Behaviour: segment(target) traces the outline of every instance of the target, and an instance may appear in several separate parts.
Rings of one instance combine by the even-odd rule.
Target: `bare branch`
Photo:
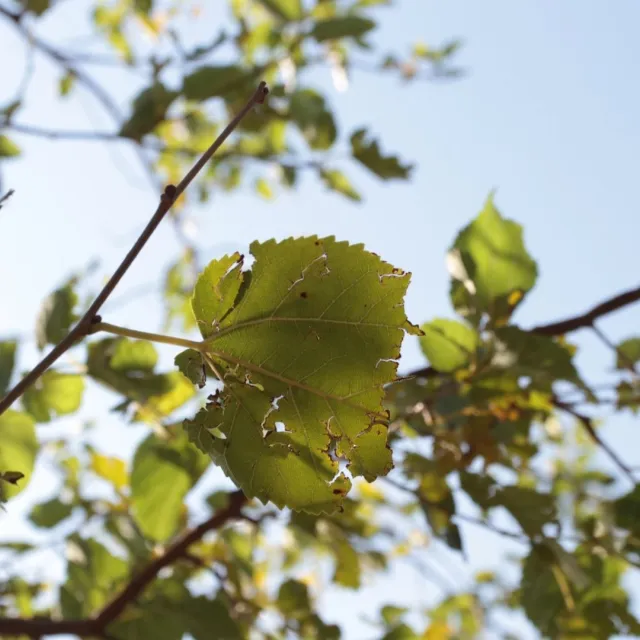
[[[529,330],[532,333],[552,337],[559,336],[585,328],[593,328],[596,320],[640,301],[640,286],[626,291],[603,301],[585,313],[555,322],[536,326]],[[439,375],[433,367],[427,366],[409,373],[406,377],[420,377],[429,378]]]
[[[149,563],[141,572],[134,576],[120,592],[95,617],[78,620],[59,620],[48,618],[0,618],[0,636],[5,637],[15,635],[25,635],[32,638],[38,638],[42,636],[69,634],[85,637],[105,637],[105,630],[111,624],[134,602],[157,577],[161,570],[184,557],[189,547],[203,538],[207,532],[219,529],[232,520],[240,517],[242,508],[246,503],[246,498],[240,490],[229,495],[229,505],[196,527],[185,532],[162,554]]]
[[[268,92],[265,82],[261,82],[254,94],[239,113],[228,125],[177,186],[168,185],[153,216],[129,252],[84,315],[66,337],[43,358],[0,402],[0,416],[62,355],[89,332],[92,323],[96,321],[98,312],[120,281],[171,207],[240,122],[255,105],[263,102]]]

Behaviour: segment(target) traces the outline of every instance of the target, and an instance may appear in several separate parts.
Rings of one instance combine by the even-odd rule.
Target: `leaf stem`
[[[199,351],[203,348],[201,342],[150,332],[141,331],[103,322],[92,324],[89,333],[104,332],[124,337],[149,341],[194,349]]]
[[[263,103],[268,91],[266,83],[261,81],[259,86],[245,105],[200,158],[177,186],[168,185],[161,197],[159,205],[148,224],[109,280],[86,312],[66,337],[45,356],[33,369],[12,388],[0,402],[0,416],[52,365],[67,351],[90,332],[92,323],[95,323],[98,312],[115,288],[172,206],[218,149],[255,105]]]

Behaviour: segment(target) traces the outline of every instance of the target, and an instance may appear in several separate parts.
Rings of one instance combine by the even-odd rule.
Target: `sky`
[[[530,0],[509,1],[403,0],[379,13],[383,19],[373,41],[387,52],[420,41],[435,45],[456,36],[465,42],[458,61],[469,73],[455,83],[416,83],[406,86],[394,78],[356,71],[345,94],[334,90],[328,71],[313,75],[313,83],[327,92],[347,131],[366,124],[381,138],[383,148],[417,163],[410,183],[383,183],[348,165],[349,175],[366,197],[363,205],[354,205],[307,179],[301,188],[266,205],[250,193],[215,196],[208,205],[190,210],[201,246],[211,258],[261,239],[316,234],[359,242],[413,275],[407,298],[408,317],[416,323],[438,316],[452,318],[444,256],[458,231],[479,211],[488,193],[495,188],[498,208],[524,226],[526,245],[541,267],[538,283],[515,317],[524,327],[572,315],[617,292],[638,285],[638,215],[640,195],[634,186],[640,151],[640,91],[634,79],[640,46],[637,36],[640,4],[631,0],[617,2]],[[73,271],[97,258],[105,274],[115,267],[154,209],[157,199],[127,145],[60,142],[17,136],[25,157],[2,168],[2,188],[17,192],[0,216],[0,336],[33,336],[34,319],[43,298]],[[178,247],[170,225],[162,226],[123,281],[104,315],[110,322],[153,331],[160,326],[159,306],[151,296],[127,302],[127,293],[161,282],[163,271]],[[405,566],[390,578],[381,579],[356,596],[337,589],[321,600],[328,616],[345,624],[346,638],[365,639],[376,634],[353,614],[354,607],[366,612],[375,602],[422,602],[438,594],[417,572]],[[56,97],[57,69],[40,58],[20,122],[60,129],[111,129],[111,124],[86,94],[63,102]],[[119,425],[114,417],[102,415],[114,400],[95,393],[82,415],[100,415],[101,426],[91,437],[110,454],[123,455],[144,430]],[[43,22],[40,33],[78,47],[89,40],[82,1],[67,0]],[[465,565],[436,545],[429,557],[463,572],[501,562],[505,542],[479,529],[463,528],[470,558],[480,553],[483,563]],[[15,95],[25,64],[23,46],[9,26],[0,21],[0,105]],[[610,419],[601,433],[630,465],[640,465],[640,443],[636,422],[626,415]],[[601,382],[614,358],[588,331],[575,336],[583,351],[577,360],[587,380]],[[31,530],[19,520],[27,512],[31,494],[49,491],[46,469],[1,517],[3,536]],[[637,307],[604,319],[599,326],[614,342],[637,333],[640,311]],[[219,3],[210,3],[198,25],[204,41],[222,18]],[[424,363],[415,340],[406,339],[401,372]],[[105,85],[118,89],[123,108],[138,86],[106,73]],[[31,341],[21,353],[24,369],[38,357]],[[534,637],[523,620],[506,621],[523,638]]]

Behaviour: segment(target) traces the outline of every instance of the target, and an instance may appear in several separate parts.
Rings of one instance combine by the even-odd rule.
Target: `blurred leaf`
[[[633,380],[631,383],[627,382],[622,382],[616,386],[617,397],[616,404],[617,409],[629,408],[633,413],[637,413],[640,408],[640,380]]]
[[[360,38],[377,26],[375,22],[369,19],[354,15],[339,17],[316,21],[311,31],[310,35],[320,42],[345,38],[349,37]]]
[[[35,526],[43,528],[51,528],[56,526],[62,521],[70,516],[73,510],[73,505],[61,502],[58,498],[54,498],[46,502],[38,504],[33,508],[30,515],[30,519]]]
[[[242,271],[243,263],[237,255],[209,263],[194,291],[193,310],[206,343],[209,361],[225,385],[194,418],[184,423],[192,442],[206,452],[247,495],[315,513],[337,509],[351,485],[329,452],[331,447],[348,462],[352,477],[362,476],[369,481],[391,469],[391,452],[387,445],[386,415],[381,405],[382,385],[394,379],[403,332],[417,333],[417,329],[407,321],[402,304],[409,277],[358,245],[337,242],[332,238],[313,237],[251,244],[251,251],[255,259],[250,272]]]
[[[134,7],[136,11],[146,14],[148,14],[152,11],[153,7],[153,0],[134,0]]]
[[[358,554],[347,539],[336,541],[333,551],[336,559],[336,565],[333,580],[342,586],[353,589],[358,589],[361,584],[361,573],[360,562]]]
[[[541,533],[544,525],[557,519],[555,499],[552,494],[544,493],[526,487],[508,486],[499,489],[491,500],[490,506],[504,506],[514,517],[526,533],[531,536]]]
[[[2,398],[8,390],[15,364],[15,359],[17,348],[17,341],[13,340],[6,341],[0,341],[0,398]]]
[[[60,96],[64,97],[68,95],[71,91],[75,83],[76,77],[75,73],[70,71],[66,71],[64,75],[60,78],[59,85],[59,92]]]
[[[274,196],[274,193],[269,183],[266,179],[262,178],[258,178],[255,183],[255,187],[256,193],[266,200],[272,200]]]
[[[297,580],[289,579],[281,584],[277,597],[277,605],[280,611],[288,617],[300,619],[309,616],[311,609],[311,603],[307,587],[305,584]]]
[[[290,107],[290,116],[299,128],[310,147],[315,150],[327,150],[333,145],[337,137],[337,128],[333,114],[327,109],[325,98],[319,93],[312,89],[299,89],[291,96]]]
[[[103,545],[96,541],[83,539],[74,534],[67,540],[67,555],[68,561],[67,578],[60,591],[60,600],[63,617],[73,619],[91,616],[112,599],[114,594],[126,579],[129,571],[129,567],[126,561],[111,554]]]
[[[637,338],[630,338],[623,341],[618,345],[616,351],[617,351],[616,368],[619,370],[625,370],[639,362],[640,362],[640,338],[636,337]]]
[[[302,0],[260,0],[258,1],[277,17],[287,21],[293,21],[300,20],[304,15],[304,10]]]
[[[373,173],[383,180],[397,179],[408,179],[413,166],[409,164],[403,166],[397,156],[383,156],[377,141],[372,139],[367,139],[367,131],[364,129],[359,129],[351,135],[352,156]]]
[[[401,623],[388,630],[381,640],[419,640],[420,636],[410,627],[403,623]]]
[[[408,610],[406,607],[401,607],[394,605],[386,605],[382,607],[380,612],[382,620],[386,626],[390,626],[396,624],[401,621],[401,620]]]
[[[91,470],[97,475],[113,485],[116,490],[120,491],[126,487],[128,483],[128,475],[125,462],[118,458],[97,453],[93,453],[91,457]]]
[[[183,375],[189,379],[192,383],[202,389],[206,384],[206,370],[204,361],[201,353],[193,349],[187,349],[176,356],[174,362]]]
[[[340,171],[321,168],[319,173],[322,180],[328,188],[339,193],[356,202],[361,202],[362,198],[359,193],[355,190],[346,176]]]
[[[129,119],[121,126],[120,135],[124,137],[139,141],[146,135],[152,132],[166,117],[168,109],[179,94],[178,92],[168,90],[162,83],[156,81],[152,86],[140,92],[133,102],[133,112]]]
[[[38,16],[41,16],[50,6],[50,0],[20,0],[20,2],[26,11],[33,13]]]
[[[233,65],[222,65],[218,66],[203,66],[184,78],[183,93],[188,100],[203,101],[213,97],[242,93],[248,88],[253,86],[253,75],[241,67]]]
[[[420,344],[423,352],[433,367],[439,372],[451,372],[469,365],[474,357],[479,344],[479,337],[476,331],[470,327],[460,322],[446,319],[436,319],[421,326],[424,333],[420,338]]]
[[[179,433],[170,440],[165,441],[152,434],[143,441],[135,453],[131,475],[132,510],[134,518],[144,535],[156,541],[165,541],[175,533],[180,522],[185,496],[200,476],[209,462],[207,457],[203,455],[189,443],[183,433]]]
[[[0,417],[0,472],[5,474],[10,473],[9,480],[0,484],[3,499],[11,498],[19,493],[28,485],[33,469],[38,448],[34,422],[30,415],[7,409]],[[16,473],[24,474],[24,479],[17,484],[11,480],[17,477]]]
[[[76,412],[80,407],[84,390],[84,376],[72,374],[64,374],[53,370],[48,370],[34,384],[26,390],[23,396],[23,404],[26,410],[34,417],[36,421],[44,423],[49,422],[54,418],[70,414]]]
[[[452,277],[451,296],[454,307],[463,315],[473,317],[484,312],[501,320],[508,318],[515,307],[534,286],[538,274],[537,265],[527,252],[523,241],[522,226],[502,217],[493,202],[493,195],[490,195],[478,217],[458,234],[449,256],[449,266]],[[516,294],[515,301],[509,301]]]
[[[56,345],[65,338],[76,318],[74,310],[78,300],[75,290],[75,281],[73,278],[64,286],[56,290],[46,298],[40,309],[36,324],[36,339],[38,348],[42,350],[47,344]]]

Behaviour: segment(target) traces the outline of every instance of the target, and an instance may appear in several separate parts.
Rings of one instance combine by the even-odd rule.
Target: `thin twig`
[[[559,336],[585,328],[592,328],[596,320],[637,302],[640,301],[640,286],[626,291],[603,301],[585,313],[562,320],[551,323],[536,326],[530,329],[530,333],[551,337]],[[405,377],[414,377],[429,378],[437,376],[439,372],[429,365],[411,372]]]
[[[9,189],[4,195],[0,197],[0,209],[1,209],[3,205],[7,203],[7,202],[15,192],[13,189]]]
[[[106,628],[116,620],[145,590],[156,578],[161,571],[183,557],[190,546],[199,541],[209,532],[220,528],[230,521],[239,517],[247,499],[240,490],[230,494],[228,506],[217,512],[207,520],[179,537],[166,551],[151,562],[139,573],[132,578],[127,584],[95,617],[77,620],[57,620],[49,618],[0,618],[0,635],[4,637],[14,635],[25,635],[32,638],[43,636],[69,634],[85,637],[90,636],[104,636]]]
[[[155,213],[131,249],[87,311],[66,337],[43,358],[0,402],[0,416],[4,413],[11,405],[28,388],[63,354],[88,333],[101,307],[113,291],[171,207],[241,121],[255,105],[263,103],[268,91],[266,83],[261,82],[251,98],[237,115],[223,131],[176,187],[172,185],[167,186]]]
[[[600,438],[595,429],[592,418],[579,412],[573,407],[559,400],[555,399],[553,403],[557,408],[572,416],[578,420],[594,443],[602,449],[618,467],[631,481],[635,485],[636,479],[631,468],[627,464],[623,462],[614,450]]]
[[[597,337],[609,348],[616,353],[619,362],[623,363],[624,367],[637,376],[638,372],[632,359],[626,354],[606,336],[598,326],[594,323],[591,328]]]

